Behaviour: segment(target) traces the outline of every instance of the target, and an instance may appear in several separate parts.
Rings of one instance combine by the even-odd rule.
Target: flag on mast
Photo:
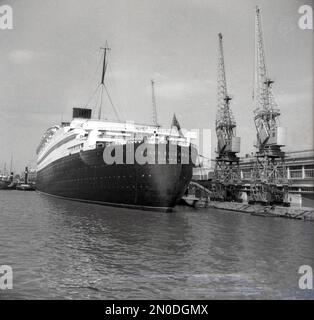
[[[174,113],[171,125],[171,128],[176,127],[178,131],[180,136],[183,136],[180,125],[176,117],[175,113]]]

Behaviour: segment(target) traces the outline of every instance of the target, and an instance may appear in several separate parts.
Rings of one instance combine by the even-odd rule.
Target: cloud
[[[35,52],[34,52],[30,50],[14,50],[9,53],[9,59],[12,63],[17,64],[26,64],[33,60],[35,56]]]
[[[313,96],[314,95],[310,92],[301,92],[303,93],[277,94],[275,97],[275,98],[278,103],[279,104],[283,106],[286,105],[296,105],[300,106],[300,104],[303,104],[307,102],[312,102]],[[310,105],[312,108],[311,104]]]
[[[176,99],[174,100],[180,99],[183,97],[189,97],[199,95],[208,95],[208,93],[212,91],[214,83],[212,81],[200,79],[191,79],[193,80],[181,81],[171,81],[163,82],[159,83],[156,89],[158,92],[158,96],[169,99]]]

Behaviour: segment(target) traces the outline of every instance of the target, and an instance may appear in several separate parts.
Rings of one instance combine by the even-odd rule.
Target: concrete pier
[[[290,207],[270,206],[252,205],[240,203],[228,202],[221,202],[200,200],[195,203],[195,207],[200,208],[213,208],[217,209],[250,214],[258,216],[269,217],[273,217],[294,219],[310,221],[314,221],[314,208],[301,207],[301,208]]]

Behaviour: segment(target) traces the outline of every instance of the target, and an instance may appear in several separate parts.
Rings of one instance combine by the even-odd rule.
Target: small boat
[[[262,212],[252,212],[251,215],[256,216],[266,217],[270,217],[273,218],[277,216],[274,214]]]
[[[0,182],[0,190],[15,190],[17,182],[13,181],[13,172],[11,172],[10,177],[1,177]]]
[[[0,190],[4,190],[8,189],[9,181],[4,180],[0,180]]]
[[[29,183],[28,180],[28,167],[25,168],[24,177],[24,182],[18,183],[16,186],[16,190],[29,191],[35,191],[35,184],[33,183]]]
[[[278,216],[270,211],[271,209],[272,211],[273,207],[265,207],[264,210],[256,210],[250,214],[254,216],[269,217],[276,217]]]
[[[18,184],[16,187],[16,190],[29,191],[35,191],[35,186],[33,184],[29,184],[21,183],[22,184]]]
[[[186,195],[188,196],[184,196],[180,199],[179,204],[186,205],[191,207],[195,207],[196,203],[197,202],[201,199],[199,198],[198,198],[192,195]]]

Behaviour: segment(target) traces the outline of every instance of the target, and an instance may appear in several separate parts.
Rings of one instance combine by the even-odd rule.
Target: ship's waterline
[[[135,207],[143,209],[152,209],[164,211],[169,211],[179,201],[191,180],[193,164],[180,164],[182,163],[172,164],[168,163],[164,164],[115,164],[109,165],[104,163],[103,158],[103,148],[77,153],[72,155],[55,161],[37,173],[37,186],[39,191],[61,197],[65,197],[78,200],[95,202],[109,205],[112,204],[130,208]],[[179,148],[178,154],[179,156],[181,148]]]

